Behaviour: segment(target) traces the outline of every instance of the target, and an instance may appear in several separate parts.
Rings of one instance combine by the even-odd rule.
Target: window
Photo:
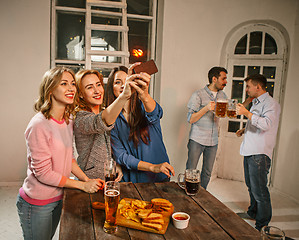
[[[285,47],[283,44],[283,39],[279,32],[272,27],[261,24],[254,24],[240,29],[238,33],[233,36],[227,50],[228,52],[227,66],[229,74],[231,74],[232,78],[231,82],[228,83],[228,97],[230,98],[237,99],[240,104],[247,98],[245,89],[246,85],[244,80],[247,76],[258,73],[265,75],[267,79],[267,92],[279,101],[280,99],[282,76],[285,54]],[[244,128],[248,118],[242,115],[237,117],[237,119],[229,120],[227,126],[227,133],[234,133],[239,129]]]
[[[113,67],[121,65],[128,65],[137,61],[145,61],[154,58],[156,23],[156,0],[112,0],[108,1],[90,0],[52,0],[52,17],[51,48],[51,66],[65,66],[73,69],[75,72],[82,68],[90,68],[99,70],[103,75],[105,79]]]

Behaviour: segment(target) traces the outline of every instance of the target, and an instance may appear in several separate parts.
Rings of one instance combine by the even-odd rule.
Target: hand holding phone
[[[149,61],[141,63],[142,64],[135,66],[137,67],[134,67],[133,71],[137,74],[141,72],[145,72],[149,74],[150,75],[151,75],[158,72],[158,69],[154,61],[155,60],[149,60]]]

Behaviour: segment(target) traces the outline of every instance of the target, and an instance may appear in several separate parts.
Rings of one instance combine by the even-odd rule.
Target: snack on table
[[[163,214],[167,214],[171,210],[172,204],[168,200],[160,198],[155,198],[148,202],[140,200],[134,200],[123,199],[120,201],[118,206],[120,215],[126,219],[134,221],[134,222],[142,224],[143,226],[151,228],[157,230],[155,231],[160,231],[163,227],[164,223],[165,223]]]
[[[149,223],[142,222],[142,226],[143,224],[144,226],[152,228],[158,231],[162,230],[162,225],[161,224]]]

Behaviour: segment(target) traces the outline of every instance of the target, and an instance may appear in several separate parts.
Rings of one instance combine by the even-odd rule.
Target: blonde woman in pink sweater
[[[35,110],[38,112],[30,121],[25,132],[25,136],[27,148],[27,159],[28,163],[27,176],[19,192],[17,200],[17,207],[24,238],[26,240],[42,239],[46,240],[50,239],[54,236],[61,214],[63,191],[64,187],[71,188],[75,188],[89,193],[93,193],[99,190],[103,185],[103,181],[99,179],[89,179],[79,167],[74,159],[72,146],[73,136],[73,121],[72,116],[74,99],[76,92],[74,74],[72,70],[62,67],[56,67],[46,72],[40,87],[40,95],[38,100],[35,105]],[[69,178],[72,172],[79,180],[74,180]]]

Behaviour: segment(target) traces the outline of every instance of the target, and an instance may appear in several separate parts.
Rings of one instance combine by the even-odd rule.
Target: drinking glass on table
[[[236,109],[238,101],[237,99],[230,99],[228,100],[227,111],[227,117],[232,118],[237,118]]]
[[[115,233],[117,230],[116,221],[116,217],[120,195],[120,183],[118,182],[113,181],[109,181],[105,183],[104,193],[105,203],[105,214],[106,216],[104,225],[103,230],[107,233]]]
[[[185,172],[185,174],[180,173],[178,176],[178,184],[181,188],[185,189],[186,194],[192,196],[197,194],[199,190],[200,180],[200,171],[197,169],[186,169]],[[183,176],[183,181],[182,179]]]
[[[272,226],[264,226],[261,230],[261,240],[284,240],[285,238],[285,233],[280,229],[276,227]]]
[[[224,118],[226,115],[228,100],[224,99],[217,99],[215,110],[215,115],[220,118]]]
[[[105,182],[110,181],[115,181],[116,177],[116,163],[112,158],[111,160],[105,161],[104,166],[104,170]]]

